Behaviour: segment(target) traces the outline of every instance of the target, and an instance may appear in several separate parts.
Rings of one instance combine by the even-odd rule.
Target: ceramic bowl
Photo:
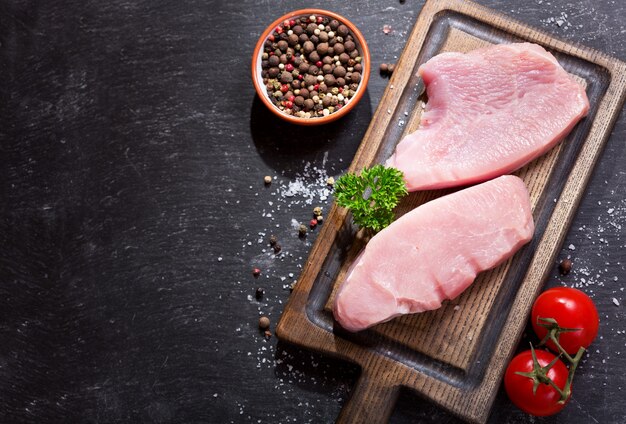
[[[354,24],[344,17],[330,11],[319,9],[302,9],[287,13],[276,20],[266,28],[260,37],[255,47],[252,59],[252,78],[255,89],[262,102],[270,111],[283,120],[300,125],[319,125],[334,121],[348,114],[360,100],[366,90],[369,78],[371,61],[368,46],[363,36]],[[354,39],[357,48],[360,53],[362,66],[361,79],[354,95],[340,109],[325,116],[305,118],[286,113],[277,106],[273,104],[269,97],[267,88],[262,76],[262,56],[266,41],[283,22],[302,17],[309,17],[311,16],[320,16],[334,19],[347,26]]]

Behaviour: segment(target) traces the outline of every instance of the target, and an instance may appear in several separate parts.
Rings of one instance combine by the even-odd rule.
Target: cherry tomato
[[[587,348],[596,337],[599,326],[599,318],[597,310],[593,302],[586,294],[579,290],[565,287],[558,287],[546,290],[535,300],[531,313],[531,318],[533,329],[539,338],[543,339],[549,331],[545,328],[539,325],[537,321],[538,317],[555,319],[560,327],[565,328],[580,329],[576,331],[560,333],[559,343],[568,354],[575,354],[581,346]],[[552,341],[548,341],[547,346],[558,354],[558,350]]]
[[[516,374],[516,372],[533,372],[533,360],[531,350],[527,350],[514,357],[507,368],[504,379],[505,390],[513,403],[524,412],[537,416],[545,416],[552,415],[563,409],[569,398],[564,403],[559,403],[562,395],[547,383],[540,383],[533,395],[533,380],[529,377]],[[568,370],[564,363],[559,359],[546,373],[549,378],[553,380],[560,389],[564,389],[568,375]],[[535,350],[539,365],[543,367],[549,364],[556,357],[552,353],[544,350]]]

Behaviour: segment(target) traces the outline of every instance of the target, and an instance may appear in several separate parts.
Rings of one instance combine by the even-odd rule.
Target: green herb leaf
[[[335,199],[339,205],[350,209],[353,215],[354,222],[360,227],[367,228],[377,232],[389,225],[393,221],[394,215],[393,210],[399,202],[400,198],[407,194],[407,191],[402,172],[396,168],[386,167],[382,165],[376,165],[370,169],[364,168],[360,176],[350,173],[344,175],[338,179],[335,185]]]

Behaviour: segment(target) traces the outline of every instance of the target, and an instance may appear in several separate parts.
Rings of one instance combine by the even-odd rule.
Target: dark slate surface
[[[388,81],[373,73],[367,96],[350,116],[335,124],[309,130],[278,123],[255,98],[249,74],[249,59],[258,34],[281,13],[305,6],[322,6],[348,16],[359,26],[370,44],[374,65],[396,61],[423,1],[161,1],[12,1],[0,2],[0,384],[0,422],[249,422],[254,423],[333,422],[358,375],[356,367],[262,338],[257,329],[258,315],[267,314],[274,326],[317,233],[304,240],[296,238],[291,221],[308,221],[312,206],[330,206],[322,184],[327,176],[338,176],[347,168]],[[626,116],[620,117],[560,254],[574,259],[574,272],[562,279],[555,270],[548,284],[578,285],[593,296],[602,315],[601,335],[577,374],[574,399],[562,414],[549,419],[531,419],[515,409],[500,391],[490,422],[626,423],[626,327],[624,316],[626,193]],[[539,0],[480,0],[484,4],[552,33],[626,59],[626,15],[621,1]],[[410,393],[403,392],[391,422],[458,422],[452,417]],[[284,250],[275,258],[266,245],[270,234],[277,235]],[[263,301],[253,299],[257,285],[267,290]],[[277,177],[269,188],[262,185],[265,174]],[[256,281],[250,271],[256,265],[264,272]],[[386,23],[394,29],[388,36],[381,30]]]

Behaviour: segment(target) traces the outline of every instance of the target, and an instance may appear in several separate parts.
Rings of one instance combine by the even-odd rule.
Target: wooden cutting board
[[[589,114],[564,141],[545,155],[515,173],[525,181],[530,193],[536,227],[534,239],[509,260],[493,270],[482,273],[468,290],[436,311],[401,317],[356,334],[349,333],[335,326],[329,304],[347,269],[365,243],[361,233],[355,231],[347,211],[333,205],[277,327],[279,339],[360,364],[362,373],[337,421],[346,423],[384,422],[389,419],[401,387],[409,388],[469,422],[486,422],[505,368],[521,336],[533,301],[550,272],[590,176],[624,101],[626,90],[626,64],[597,51],[562,41],[479,5],[463,0],[428,0],[421,12],[378,108],[350,167],[351,173],[383,161],[390,155],[401,138],[417,128],[424,103],[423,86],[416,69],[431,57],[445,51],[466,51],[491,44],[527,41],[539,44],[554,54],[564,68],[586,88],[591,107]],[[399,215],[429,200],[452,190],[412,193],[398,206]]]

